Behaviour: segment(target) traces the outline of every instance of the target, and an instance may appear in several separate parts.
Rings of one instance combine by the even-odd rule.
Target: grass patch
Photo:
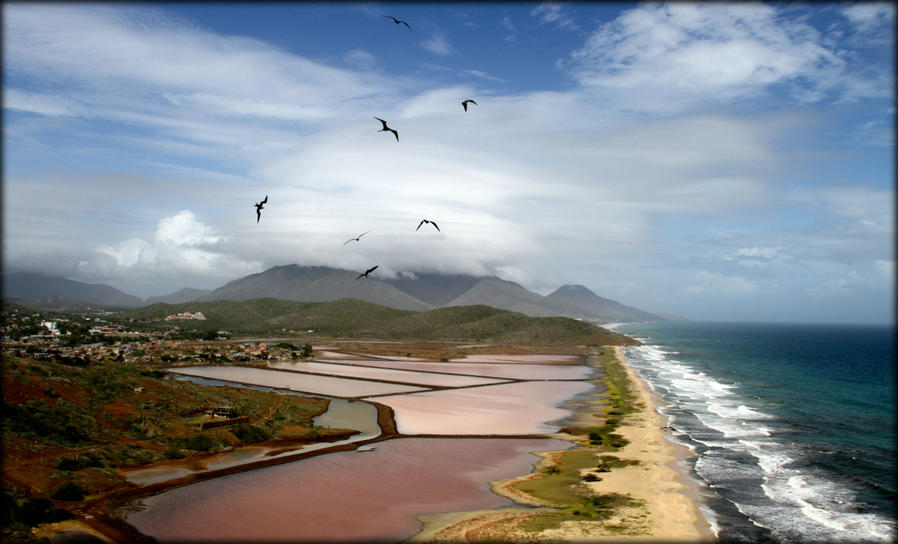
[[[626,494],[613,493],[592,495],[589,488],[581,481],[600,481],[599,473],[608,472],[615,468],[637,464],[638,461],[621,459],[612,455],[595,456],[597,452],[615,452],[629,443],[624,437],[615,432],[626,416],[644,408],[636,399],[625,367],[616,357],[613,350],[605,349],[595,354],[606,375],[602,380],[607,390],[606,402],[602,407],[604,424],[583,428],[568,428],[564,431],[586,438],[584,448],[560,453],[554,465],[543,468],[536,478],[512,484],[517,490],[539,499],[560,510],[531,517],[518,525],[522,529],[533,533],[559,527],[562,522],[572,520],[605,522],[620,514],[622,509],[636,509],[636,512],[627,512],[620,521],[601,526],[612,534],[644,534],[647,515],[644,502]]]
[[[605,349],[596,354],[597,360],[603,369],[606,376],[601,380],[607,389],[606,403],[603,407],[604,423],[599,426],[594,426],[582,429],[582,433],[588,436],[590,445],[599,447],[604,451],[616,451],[629,443],[625,438],[614,432],[626,416],[644,408],[643,404],[636,401],[636,395],[632,390],[628,374],[622,362],[617,359],[613,350]]]
[[[580,478],[580,472],[595,465],[595,452],[584,450],[564,451],[558,459],[558,463],[545,468],[538,478],[514,483],[512,487],[555,506],[566,506],[579,501],[582,497],[582,492],[579,488]]]

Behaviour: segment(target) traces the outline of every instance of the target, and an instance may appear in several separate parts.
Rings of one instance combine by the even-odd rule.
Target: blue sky
[[[889,4],[631,4],[379,4],[58,4],[6,2],[3,7],[4,145],[3,251],[5,271],[38,270],[92,283],[106,283],[140,296],[167,294],[185,286],[213,288],[238,277],[283,264],[329,265],[361,271],[377,263],[383,276],[421,272],[495,274],[545,294],[566,283],[582,283],[600,295],[648,310],[714,320],[888,322],[894,318],[894,8]],[[442,231],[413,231],[423,217],[438,221]],[[400,142],[381,132],[377,115],[400,132]],[[271,196],[259,225],[251,204]],[[341,244],[366,230],[365,243]],[[459,103],[468,97],[478,102],[465,113]],[[411,31],[383,16],[405,19]]]

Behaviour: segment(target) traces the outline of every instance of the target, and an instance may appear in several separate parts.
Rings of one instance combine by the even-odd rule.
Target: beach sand
[[[624,460],[634,460],[640,463],[616,468],[601,475],[601,481],[581,483],[597,494],[622,493],[644,502],[645,508],[620,508],[615,518],[603,522],[587,521],[563,521],[559,527],[536,533],[527,532],[518,527],[522,521],[548,510],[516,508],[420,516],[425,528],[410,541],[458,541],[509,540],[523,542],[548,541],[585,541],[708,542],[716,540],[709,525],[699,510],[699,500],[695,485],[678,465],[689,453],[687,449],[668,440],[661,428],[666,423],[657,410],[658,402],[646,385],[625,362],[619,347],[615,347],[615,354],[627,370],[632,389],[643,409],[626,417],[616,431],[630,442],[612,455]],[[494,491],[526,505],[539,506],[531,497],[515,492],[509,485],[515,481],[536,477],[532,474],[518,478],[492,483]],[[543,458],[538,467],[552,463],[553,454],[540,454]],[[624,535],[614,527],[629,526]]]

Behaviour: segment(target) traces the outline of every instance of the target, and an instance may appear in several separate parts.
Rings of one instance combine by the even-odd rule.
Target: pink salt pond
[[[442,374],[401,369],[375,368],[364,365],[324,363],[320,362],[279,362],[268,362],[270,368],[291,371],[337,375],[354,378],[392,381],[415,384],[451,387],[457,387],[498,383],[503,381],[484,377],[462,376],[450,374]]]
[[[556,364],[518,364],[496,363],[436,362],[404,362],[384,360],[360,360],[356,361],[337,363],[343,366],[363,366],[449,374],[456,374],[507,379],[536,380],[553,380],[586,379],[592,376],[594,370],[586,365]]]
[[[374,444],[367,453],[341,452],[215,479],[173,490],[145,500],[146,509],[129,514],[127,520],[141,532],[160,541],[368,541],[400,541],[420,531],[419,514],[499,508],[514,505],[511,501],[491,492],[487,482],[528,473],[538,457],[527,452],[566,449],[569,443],[548,439],[397,439]]]
[[[572,397],[594,387],[591,383],[583,381],[536,381],[514,383],[404,395],[380,396],[375,400],[394,409],[398,432],[405,434],[490,435],[507,435],[536,434],[556,432],[560,427],[547,423],[570,415],[569,411],[557,407]]]
[[[578,364],[580,360],[580,356],[574,355],[530,355],[474,354],[458,359],[451,359],[450,362],[502,363],[543,364]]]
[[[226,381],[340,397],[356,397],[426,390],[426,388],[413,386],[334,377],[237,366],[197,366],[167,369],[174,373]]]

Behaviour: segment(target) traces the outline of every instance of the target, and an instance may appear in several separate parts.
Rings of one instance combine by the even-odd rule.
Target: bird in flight
[[[367,231],[363,233],[354,238],[352,238],[343,243],[344,246],[350,242],[353,241],[360,241],[360,238],[369,232],[371,231]]]
[[[385,120],[378,118],[375,116],[374,118],[378,120],[382,123],[383,127],[382,129],[377,132],[383,132],[387,131],[391,132],[395,135],[397,143],[399,141],[399,137],[397,131],[387,126],[387,122]]]
[[[389,18],[393,20],[395,24],[399,25],[400,24],[404,24],[411,32],[411,29],[407,22],[403,21],[391,16],[385,15],[384,16],[384,17]]]
[[[356,279],[356,280],[360,278],[365,277],[367,278],[370,273],[377,269],[379,265],[377,265],[373,267],[360,274],[359,275]]]
[[[417,232],[423,224],[428,223],[433,225],[437,230],[437,231],[441,231],[436,223],[437,222],[426,220],[428,219],[422,219],[417,228],[416,229]]]
[[[267,194],[264,200],[263,200],[259,203],[253,204],[256,208],[257,214],[257,223],[258,223],[261,217],[261,210],[264,209],[264,205],[267,203],[268,199],[268,195]]]
[[[466,112],[469,103],[474,103],[472,104],[477,105],[476,101],[475,101],[472,99],[467,99],[462,102],[461,103],[461,104]]]

